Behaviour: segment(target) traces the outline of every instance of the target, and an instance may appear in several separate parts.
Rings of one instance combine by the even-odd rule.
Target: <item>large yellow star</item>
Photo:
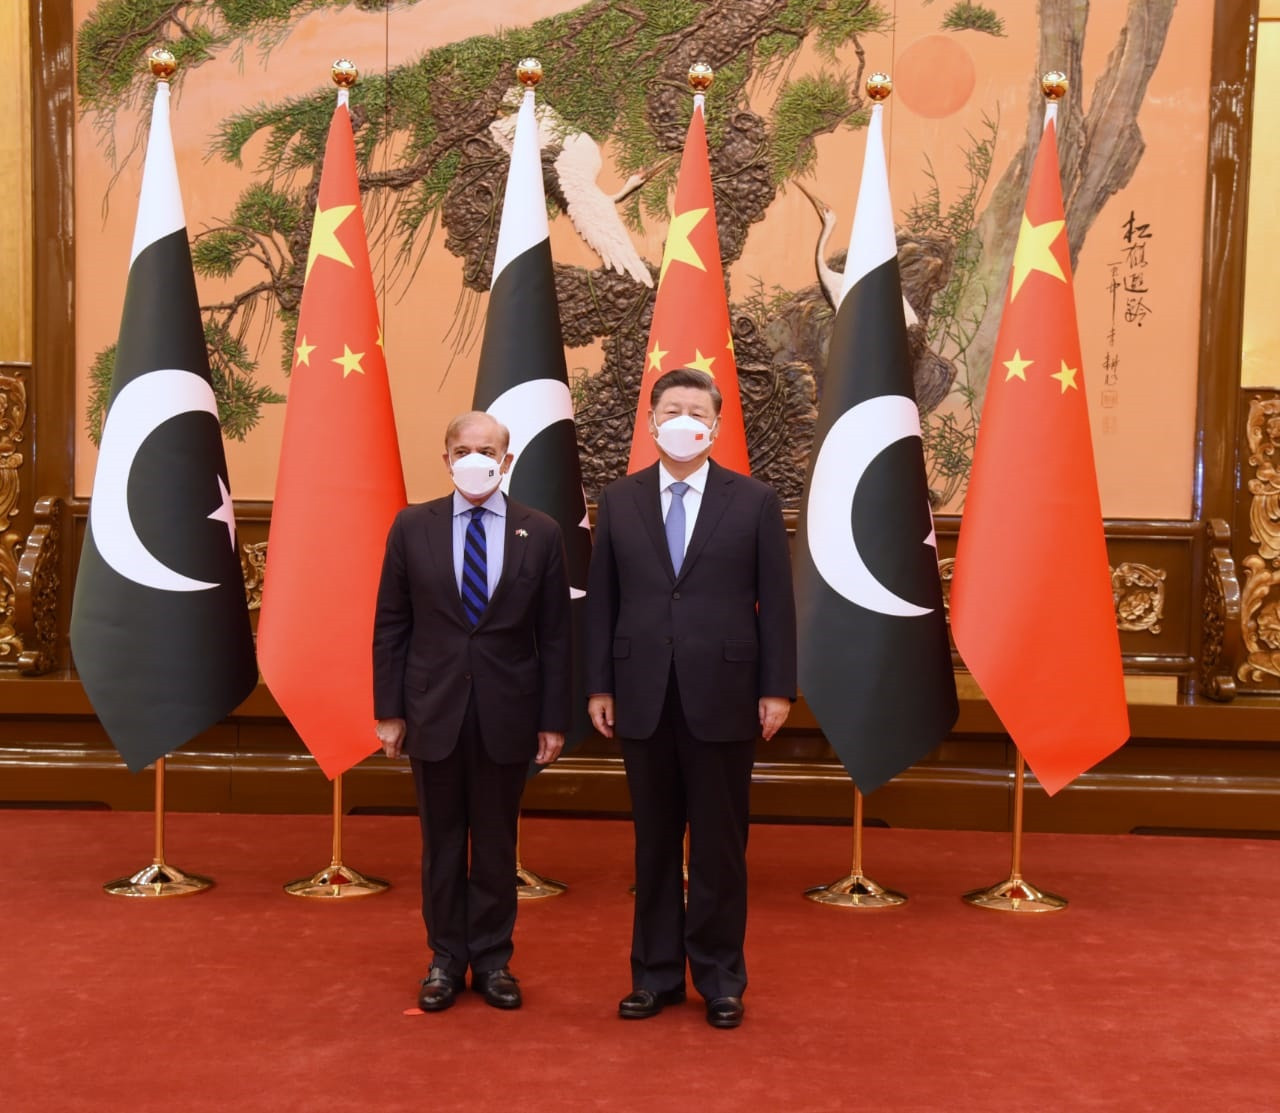
[[[300,338],[295,350],[296,359],[295,366],[303,365],[310,366],[309,360],[311,352],[314,351],[316,346],[308,344],[305,335]]]
[[[687,365],[690,368],[701,371],[714,378],[714,372],[711,367],[715,360],[715,356],[704,356],[699,349],[695,348],[695,358],[689,361]]]
[[[1069,368],[1065,361],[1061,361],[1061,370],[1057,373],[1050,375],[1049,377],[1060,381],[1061,387],[1061,393],[1065,393],[1068,388],[1075,389],[1079,389],[1075,379],[1079,369],[1075,368]]]
[[[336,233],[338,228],[355,209],[354,204],[323,209],[317,208],[314,219],[305,275],[308,279],[315,260],[322,256],[331,258],[349,267],[353,265],[345,249],[337,238]]]
[[[1011,300],[1016,298],[1024,282],[1032,271],[1040,271],[1065,282],[1066,278],[1056,257],[1052,254],[1051,247],[1066,226],[1064,221],[1049,221],[1039,225],[1032,225],[1024,211],[1022,223],[1014,255]]]
[[[648,368],[661,372],[662,370],[662,360],[669,352],[661,349],[655,340],[654,346],[648,354]]]
[[[1020,349],[1016,349],[1012,359],[1003,363],[1007,370],[1006,382],[1016,377],[1026,383],[1025,369],[1035,361],[1021,359]]]
[[[685,263],[705,272],[706,268],[690,241],[690,234],[710,210],[706,208],[689,210],[683,213],[673,214],[669,228],[660,273],[659,286],[663,280],[670,264],[677,261]]]
[[[332,362],[338,363],[343,369],[343,379],[353,372],[365,373],[360,363],[366,353],[352,353],[349,347],[344,343],[344,356],[333,358]]]

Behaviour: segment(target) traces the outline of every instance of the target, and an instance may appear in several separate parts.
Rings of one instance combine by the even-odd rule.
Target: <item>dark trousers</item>
[[[422,910],[434,963],[456,977],[464,975],[469,964],[474,974],[499,969],[508,964],[513,949],[511,940],[517,909],[516,846],[519,809],[528,763],[496,763],[487,755],[480,733],[472,697],[454,750],[440,762],[411,759],[423,840],[422,871]]]
[[[662,993],[684,985],[686,956],[695,989],[706,999],[740,995],[747,983],[743,951],[747,905],[746,855],[750,787],[755,741],[707,742],[694,738],[686,724],[673,672],[658,727],[651,738],[621,741],[634,818],[636,894],[631,958],[632,986]],[[686,910],[682,875],[683,843],[686,821],[689,829],[689,878]]]

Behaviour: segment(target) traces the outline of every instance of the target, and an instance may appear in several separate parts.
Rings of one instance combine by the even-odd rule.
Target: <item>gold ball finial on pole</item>
[[[168,81],[177,70],[177,61],[174,54],[166,48],[160,47],[151,51],[148,57],[148,64],[151,72],[158,81]]]
[[[539,60],[534,57],[526,57],[519,61],[516,68],[516,76],[521,85],[528,89],[532,89],[539,84],[543,76],[543,69]]]
[[[359,70],[353,62],[345,58],[340,58],[334,62],[331,68],[331,77],[335,85],[343,89],[350,89],[358,82]]]
[[[893,83],[889,75],[883,72],[878,71],[871,74],[865,82],[865,87],[868,97],[875,102],[881,102],[888,99],[892,91]]]
[[[1069,86],[1068,78],[1064,73],[1055,70],[1044,73],[1041,78],[1041,92],[1047,100],[1055,103],[1065,97]]]
[[[699,60],[690,66],[687,78],[690,88],[696,93],[705,94],[714,81],[714,71],[710,64]]]

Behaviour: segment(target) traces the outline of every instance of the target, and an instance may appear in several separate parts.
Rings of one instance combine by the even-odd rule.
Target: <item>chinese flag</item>
[[[696,97],[676,186],[674,209],[667,235],[638,402],[628,472],[634,472],[657,461],[657,450],[648,428],[649,396],[654,381],[666,372],[683,366],[711,373],[723,397],[719,430],[711,456],[726,467],[749,475],[750,470],[730,322],[719,247],[703,111],[704,98],[700,93]]]
[[[963,659],[1044,788],[1052,794],[1123,744],[1129,733],[1120,651],[1092,448],[1056,146],[1055,105],[1050,105],[1033,170],[990,376],[961,525],[951,597],[951,629]]]
[[[336,777],[375,749],[372,686],[372,632],[376,593],[388,529],[406,496],[358,186],[352,128],[343,89],[330,127],[308,254],[269,539],[258,635],[258,657],[262,674],[276,700],[327,776]]]

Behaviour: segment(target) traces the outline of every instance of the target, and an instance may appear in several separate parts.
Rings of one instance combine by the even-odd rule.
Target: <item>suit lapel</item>
[[[666,539],[658,480],[658,468],[655,464],[633,475],[632,491],[638,517],[645,527],[663,566],[674,583],[676,577]]]
[[[482,626],[493,611],[495,604],[500,601],[508,587],[509,583],[519,575],[528,546],[523,537],[517,536],[517,529],[523,528],[521,524],[529,517],[528,511],[522,507],[517,508],[508,497],[506,501],[506,513],[502,520],[504,525],[504,543],[503,566],[499,580],[487,607],[480,620]]]
[[[447,584],[446,594],[451,599],[450,610],[461,624],[466,624],[466,617],[458,590],[453,558],[453,497],[449,495],[428,504],[428,517],[426,525],[427,546],[441,581]]]
[[[734,473],[712,461],[691,537],[684,557],[679,578],[683,578],[697,559],[724,513],[731,499],[733,491]]]

